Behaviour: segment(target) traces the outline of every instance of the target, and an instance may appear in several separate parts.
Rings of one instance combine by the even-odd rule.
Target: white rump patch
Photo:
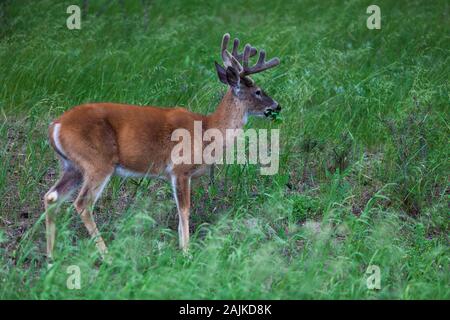
[[[65,154],[60,141],[59,136],[61,124],[60,123],[56,123],[54,126],[53,133],[53,140],[58,151],[64,155],[66,155]]]

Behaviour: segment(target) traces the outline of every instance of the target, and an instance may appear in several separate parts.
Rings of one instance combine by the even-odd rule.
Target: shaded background
[[[0,16],[0,155],[0,272],[1,298],[449,298],[448,230],[449,116],[449,6],[447,1],[377,1],[382,17],[381,30],[368,30],[366,25],[368,1],[204,1],[42,1],[0,1]],[[46,138],[48,122],[72,106],[85,102],[106,101],[143,105],[182,106],[199,113],[212,113],[226,89],[217,79],[213,60],[220,61],[219,46],[224,32],[266,50],[268,57],[280,56],[281,66],[253,78],[283,106],[281,124],[251,118],[246,127],[281,129],[280,172],[274,176],[260,176],[258,166],[219,166],[212,185],[207,176],[194,184],[191,231],[194,235],[190,260],[183,257],[177,247],[177,217],[169,186],[159,180],[113,180],[98,205],[96,219],[113,256],[113,266],[101,264],[78,216],[66,205],[59,218],[55,268],[46,271],[42,196],[57,178],[58,164]],[[82,267],[82,289],[76,292],[66,289],[66,269],[70,264]],[[365,270],[372,263],[381,267],[383,288],[375,291],[367,290]],[[82,9],[82,30],[68,30],[66,7],[77,3]]]

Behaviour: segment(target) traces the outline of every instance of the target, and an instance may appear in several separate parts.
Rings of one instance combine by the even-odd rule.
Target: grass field
[[[68,30],[66,7],[72,4],[82,5],[82,1],[0,1],[0,156],[0,299],[8,299],[310,299],[450,299],[449,230],[449,144],[450,6],[448,1],[376,1],[381,10],[381,30],[369,30],[366,26],[368,1],[241,1],[151,0],[146,24],[141,1],[114,2],[105,8],[104,1],[89,1],[88,13],[82,16],[82,30]],[[68,203],[59,213],[54,267],[48,270],[45,255],[45,229],[42,197],[58,177],[58,162],[46,139],[49,122],[71,107],[84,102],[107,101],[142,105],[183,106],[196,113],[212,113],[226,88],[217,79],[213,60],[220,61],[219,45],[225,31],[267,51],[269,57],[280,56],[281,66],[253,78],[283,106],[281,124],[252,118],[246,128],[280,128],[280,172],[274,176],[260,176],[258,165],[219,165],[212,186],[207,176],[193,183],[190,257],[185,257],[178,248],[177,215],[169,184],[160,180],[112,180],[96,208],[96,220],[112,255],[112,265],[103,264],[78,215]],[[372,264],[381,268],[381,289],[368,290],[366,269]],[[69,290],[66,285],[68,267],[74,265],[81,269],[81,290]]]

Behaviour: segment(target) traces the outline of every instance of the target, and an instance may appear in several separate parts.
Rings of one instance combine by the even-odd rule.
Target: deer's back
[[[109,164],[122,168],[131,172],[142,173],[161,174],[170,163],[171,150],[177,142],[171,140],[172,132],[176,129],[182,128],[192,131],[195,120],[201,121],[204,117],[181,108],[142,107],[129,105],[107,103],[89,104],[77,106],[67,111],[52,123],[50,130],[50,141],[54,148],[61,154],[76,163],[80,161],[91,162],[105,161]],[[57,131],[57,136],[55,136],[55,127]]]

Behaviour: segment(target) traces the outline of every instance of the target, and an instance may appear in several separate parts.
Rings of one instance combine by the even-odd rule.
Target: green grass
[[[143,28],[141,1],[126,1],[125,13],[117,2],[97,17],[104,2],[90,1],[89,14],[83,17],[81,31],[66,29],[66,6],[82,1],[41,1],[4,1],[0,35],[0,155],[0,299],[70,299],[74,298],[123,299],[200,299],[409,299],[450,298],[448,223],[450,25],[448,1],[378,1],[382,16],[382,30],[367,30],[366,25],[368,1],[251,1],[151,1],[148,31]],[[190,257],[184,257],[178,248],[177,216],[169,185],[159,180],[140,181],[113,179],[96,208],[96,219],[114,260],[111,265],[101,263],[93,243],[73,209],[66,204],[59,213],[54,267],[47,271],[42,197],[58,177],[58,164],[46,138],[48,122],[72,106],[85,102],[106,101],[145,105],[182,106],[199,113],[212,113],[224,90],[214,71],[214,60],[219,60],[219,44],[225,31],[266,50],[269,57],[280,56],[282,65],[254,79],[282,105],[282,124],[251,119],[247,127],[280,129],[280,174],[261,177],[257,165],[218,167],[214,185],[208,187],[208,176],[194,183],[191,218],[192,243]],[[367,290],[365,273],[368,265],[381,267],[381,290]],[[69,290],[66,286],[70,264],[81,268],[81,290]]]

